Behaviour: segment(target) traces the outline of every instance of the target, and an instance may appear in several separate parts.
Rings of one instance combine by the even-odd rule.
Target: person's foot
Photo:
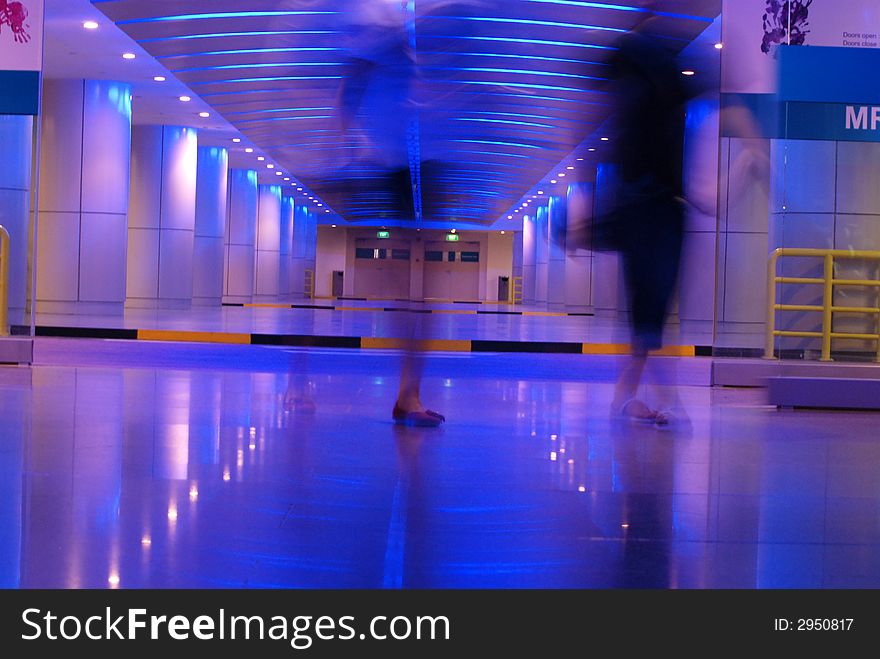
[[[417,427],[438,427],[446,418],[439,413],[424,409],[413,409],[407,410],[396,402],[392,412],[392,419],[396,424]]]
[[[658,412],[652,409],[645,403],[635,398],[631,398],[619,404],[613,403],[611,409],[613,414],[618,417],[634,421],[648,423],[657,423],[658,419]]]

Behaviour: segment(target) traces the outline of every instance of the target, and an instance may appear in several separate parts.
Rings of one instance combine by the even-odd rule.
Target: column
[[[533,215],[524,215],[523,222],[522,245],[523,245],[522,256],[523,300],[523,304],[534,304],[536,292],[536,249],[537,245],[536,236],[536,223]]]
[[[24,324],[28,288],[29,214],[32,160],[33,120],[31,116],[14,116],[2,115],[0,119],[0,142],[3,146],[3,165],[0,169],[0,224],[10,233],[9,298],[9,321],[12,326]]]
[[[223,292],[224,254],[224,239],[227,220],[228,168],[228,150],[221,147],[206,146],[198,147],[193,262],[193,304],[201,306],[220,306]]]
[[[132,132],[132,168],[131,201],[129,209],[129,242],[127,270],[128,275],[126,304],[133,307],[152,308],[190,308],[192,301],[197,155],[197,130],[185,127],[149,125],[135,126]]]
[[[293,246],[293,231],[295,203],[293,196],[281,196],[281,227],[278,295],[284,297],[290,296],[291,291],[290,280],[291,262]]]
[[[257,174],[256,170],[231,169],[229,173],[229,201],[227,219],[224,291],[223,302],[247,303],[252,301],[254,287],[255,253],[258,197],[257,192]]]
[[[553,195],[549,200],[547,209],[548,235],[548,269],[547,300],[548,304],[558,308],[565,304],[565,287],[567,213],[567,197]]]
[[[131,98],[129,85],[115,82],[84,80],[46,80],[44,84],[37,266],[37,311],[60,313],[121,313],[126,297],[126,268],[131,142]]]
[[[309,215],[308,208],[304,205],[297,205],[295,209],[293,231],[293,243],[291,263],[290,279],[291,295],[297,298],[303,298],[305,287],[305,272],[308,267],[307,250]]]
[[[591,251],[580,247],[572,241],[577,237],[573,231],[567,231],[575,224],[588,223],[592,217],[593,203],[593,183],[577,182],[569,185],[567,192],[566,217],[566,226],[565,285],[565,305],[569,307],[587,307],[592,305],[591,286],[591,275],[593,255]]]
[[[626,308],[626,297],[622,283],[622,276],[617,253],[613,252],[596,252],[592,261],[592,272],[591,276],[592,292],[592,303],[597,314],[614,315],[619,311]],[[598,215],[603,213],[610,209],[614,201],[612,196],[615,186],[613,181],[614,169],[612,165],[606,164],[600,164],[597,169],[596,180],[594,191],[594,212]]]
[[[258,185],[258,208],[257,223],[255,296],[273,301],[277,298],[279,283],[279,272],[281,229],[281,185]]]
[[[539,304],[546,304],[548,300],[549,256],[549,228],[548,205],[542,205],[537,207],[536,218],[536,253],[535,302]]]

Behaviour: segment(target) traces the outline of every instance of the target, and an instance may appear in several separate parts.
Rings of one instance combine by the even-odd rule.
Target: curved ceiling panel
[[[380,223],[397,219],[490,224],[564,159],[586,143],[614,109],[606,90],[607,66],[618,37],[645,17],[638,1],[602,3],[567,0],[239,0],[93,0],[95,5],[241,132],[329,202],[346,221]],[[679,50],[700,34],[719,13],[720,0],[671,0],[658,3],[661,14],[656,31]]]

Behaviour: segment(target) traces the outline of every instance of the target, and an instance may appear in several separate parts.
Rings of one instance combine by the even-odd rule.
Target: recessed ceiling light
[[[207,118],[210,117],[210,113],[209,113],[205,111],[199,113],[199,116],[203,118]]]
[[[249,147],[248,146],[245,150],[246,153],[251,153],[255,150],[253,148]]]
[[[283,179],[285,182],[290,181],[290,177],[284,177]]]
[[[332,224],[331,227],[332,228],[336,228],[337,226],[336,224]],[[329,212],[328,210],[327,212]]]
[[[723,43],[719,42],[714,44],[714,48],[719,50],[723,49]]]
[[[591,148],[588,149],[589,152],[595,152],[596,149],[591,147]]]
[[[691,76],[695,75],[695,71],[691,70],[683,70],[681,73],[686,76]]]
[[[164,76],[158,75],[153,77],[153,80],[157,82],[162,82],[166,81],[166,77]]]
[[[583,158],[577,158],[577,161],[582,161],[585,159]],[[590,149],[591,151],[594,149]]]
[[[543,195],[545,193],[541,190],[540,190],[536,193],[539,195]]]
[[[191,97],[184,95],[183,95],[179,97],[179,100],[182,102],[189,102],[191,101]]]
[[[600,140],[603,141],[609,141],[610,138],[606,137],[601,137]]]
[[[271,163],[267,163],[266,167],[269,169],[274,169],[275,167],[275,165]],[[258,160],[262,160],[262,156],[261,158],[258,158]]]
[[[98,28],[99,24],[95,21],[91,20],[87,20],[82,23],[83,28],[90,30],[94,30]]]
[[[513,219],[513,215],[508,215],[507,219]]]
[[[122,55],[123,59],[130,60],[132,60],[136,58],[136,54],[128,52],[130,53],[125,53]]]
[[[232,142],[235,143],[239,143],[241,142],[241,138],[232,138]]]
[[[550,183],[553,184],[557,183],[557,180],[555,179],[551,179]]]
[[[331,211],[329,209],[325,209],[325,213],[330,213]]]
[[[298,187],[297,186],[297,191],[302,191],[303,189],[304,188]]]
[[[257,159],[259,161],[264,161],[265,159],[266,158],[262,156],[258,156]]]
[[[567,175],[564,173],[560,173],[559,172],[558,177],[564,177]]]
[[[574,166],[567,166],[566,170],[573,170],[575,169]]]
[[[322,207],[323,205],[322,203],[318,203],[317,205],[318,207]]]
[[[278,176],[282,176],[283,173],[281,171],[277,171],[274,173]]]
[[[499,233],[501,233],[501,235],[505,235],[505,231],[503,230]]]

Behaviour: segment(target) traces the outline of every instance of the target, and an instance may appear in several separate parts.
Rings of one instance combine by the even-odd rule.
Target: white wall
[[[487,237],[487,247],[486,254],[481,254],[481,260],[486,262],[486,294],[483,299],[490,301],[498,301],[498,277],[505,276],[509,278],[508,284],[512,287],[513,248],[514,238],[514,232],[507,232],[503,235],[499,232],[488,232]],[[505,303],[508,300],[500,300]]]
[[[346,280],[350,275],[346,270],[347,230],[340,227],[334,228],[321,224],[317,229],[317,250],[315,291],[316,297],[330,297],[332,293],[332,271],[337,270],[344,271]]]

